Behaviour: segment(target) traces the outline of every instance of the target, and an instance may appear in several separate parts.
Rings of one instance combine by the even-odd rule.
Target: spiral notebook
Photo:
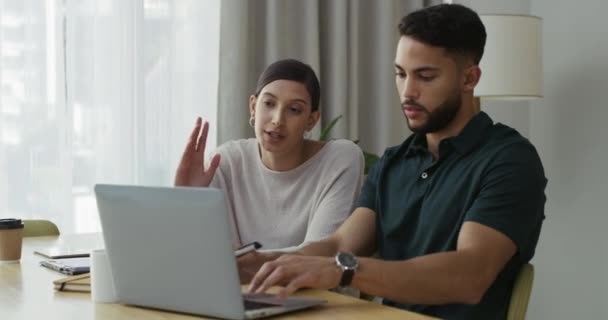
[[[76,275],[90,272],[90,258],[76,258],[53,260],[45,260],[40,262],[41,266],[57,271],[67,275]]]

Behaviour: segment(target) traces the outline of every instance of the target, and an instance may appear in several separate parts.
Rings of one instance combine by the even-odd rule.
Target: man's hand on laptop
[[[237,262],[238,266],[239,274],[241,284],[249,284],[256,273],[261,267],[265,263],[276,259],[282,255],[279,253],[261,253],[257,251],[251,251],[237,258]]]
[[[285,286],[277,294],[279,298],[285,298],[300,288],[307,287],[311,288],[330,289],[338,286],[342,273],[341,269],[337,266],[334,257],[325,257],[294,255],[284,255],[276,260],[264,263],[251,282],[249,289],[249,293],[263,293],[271,287],[275,285],[280,285]]]

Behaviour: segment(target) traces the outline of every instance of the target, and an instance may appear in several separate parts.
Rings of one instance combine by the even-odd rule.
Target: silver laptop
[[[106,249],[111,268],[118,300],[123,303],[184,313],[231,319],[254,319],[315,306],[326,302],[322,300],[292,297],[282,302],[268,295],[242,295],[224,198],[220,190],[209,188],[175,188],[105,185],[95,185],[95,191]]]

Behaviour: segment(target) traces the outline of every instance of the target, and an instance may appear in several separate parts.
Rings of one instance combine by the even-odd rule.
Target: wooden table
[[[67,292],[55,292],[51,281],[64,277],[59,273],[39,266],[38,262],[44,258],[33,253],[34,250],[67,243],[72,247],[91,249],[103,247],[100,234],[83,234],[58,237],[25,238],[21,262],[14,264],[0,264],[0,319],[43,319],[47,320],[88,319],[194,319],[204,319],[199,317],[118,304],[105,304],[92,302],[89,293]],[[297,312],[276,317],[276,319],[410,319],[432,319],[429,317],[323,290],[308,289],[299,291],[296,295],[325,299],[328,303],[318,308]]]

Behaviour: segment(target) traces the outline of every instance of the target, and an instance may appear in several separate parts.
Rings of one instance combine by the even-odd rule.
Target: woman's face
[[[250,111],[255,120],[255,132],[257,140],[263,149],[269,152],[278,153],[289,152],[298,147],[302,147],[304,133],[312,129],[318,120],[319,116],[319,111],[312,112],[311,99],[309,92],[304,84],[296,81],[286,80],[276,80],[267,84],[261,91],[257,97],[250,96]]]

